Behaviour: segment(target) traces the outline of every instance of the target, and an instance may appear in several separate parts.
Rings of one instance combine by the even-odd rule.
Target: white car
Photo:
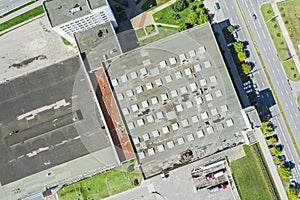
[[[248,81],[244,83],[243,82],[243,86],[247,86],[247,85],[251,84],[251,81]]]

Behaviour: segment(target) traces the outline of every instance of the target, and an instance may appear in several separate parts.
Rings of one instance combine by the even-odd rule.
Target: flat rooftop
[[[109,59],[121,54],[121,50],[118,39],[112,26],[110,22],[108,22],[103,24],[93,27],[83,32],[75,33],[75,37],[79,50],[82,55],[87,71],[93,71],[102,67],[102,63]]]
[[[47,0],[43,2],[43,3],[51,24],[53,28],[54,27],[65,23],[81,17],[87,15],[91,13],[91,10],[107,5],[107,1],[105,0],[62,0],[64,1],[58,0]]]
[[[0,164],[0,182],[2,186],[35,174],[41,172],[45,173],[43,177],[52,176],[45,171],[57,168],[62,164],[92,154],[102,154],[96,158],[102,158],[91,166],[95,168],[100,168],[117,164],[118,162],[115,151],[105,128],[105,123],[99,111],[86,77],[83,68],[80,64],[78,56],[69,59],[8,81],[0,85],[0,149],[2,153]],[[81,169],[78,164],[76,167],[70,167],[57,179],[61,181],[86,172],[85,168]],[[47,185],[47,181],[43,181],[40,185]],[[73,170],[78,170],[74,174]]]
[[[135,147],[145,177],[149,177],[175,165],[179,163],[179,154],[189,149],[193,151],[193,160],[201,158],[244,141],[241,131],[247,128],[241,113],[241,107],[224,62],[209,24],[203,24],[187,31],[176,34],[143,47],[129,52],[111,60],[107,66],[111,84],[129,131],[130,136]]]

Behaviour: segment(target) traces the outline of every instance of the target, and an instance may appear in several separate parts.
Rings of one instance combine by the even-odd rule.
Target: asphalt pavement
[[[248,0],[241,0],[239,1],[244,13],[253,37],[258,48],[264,61],[264,63],[268,72],[276,93],[293,135],[298,147],[300,147],[300,136],[299,138],[300,123],[299,118],[300,114],[297,103],[290,86],[282,65],[278,57],[276,50],[269,33],[263,17],[260,11],[260,7],[263,1],[256,0],[252,1]],[[300,161],[295,149],[280,112],[277,105],[270,108],[273,117],[272,121],[278,128],[276,132],[280,138],[280,142],[284,145],[284,151],[288,160],[290,160],[295,163],[295,168],[293,169],[297,182],[300,182]],[[253,21],[252,15],[257,14],[257,19]]]
[[[31,1],[32,0],[0,0],[0,15],[4,14],[10,11]]]
[[[298,107],[294,97],[282,66],[279,60],[274,46],[263,18],[260,12],[260,6],[263,1],[253,0],[255,1],[245,0],[240,0],[240,3],[251,31],[256,44],[261,54],[278,97],[293,133],[296,141],[299,147],[300,139],[297,134],[300,129],[300,123],[297,119],[299,114]],[[256,82],[258,88],[261,92],[261,96],[259,100],[263,103],[271,105],[270,110],[273,117],[271,120],[276,127],[275,132],[283,145],[287,160],[294,162],[296,167],[293,169],[296,180],[300,183],[300,175],[298,167],[300,163],[299,159],[281,114],[277,104],[272,105],[273,98],[270,94],[266,92],[270,87],[255,49],[246,26],[239,9],[236,0],[219,0],[220,4],[224,14],[230,20],[231,24],[240,26],[240,30],[238,32],[239,40],[248,42],[247,50],[250,52],[249,56],[247,60],[255,63],[255,67],[253,73],[254,77],[253,82]],[[252,15],[256,13],[257,19],[253,20]]]

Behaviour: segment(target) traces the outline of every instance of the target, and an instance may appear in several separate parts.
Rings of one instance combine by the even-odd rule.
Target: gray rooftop
[[[81,32],[75,33],[75,37],[80,53],[85,56],[82,56],[85,63],[85,67],[86,67],[88,71],[97,69],[101,67],[103,62],[107,61],[106,60],[121,54],[121,49],[119,45],[118,39],[110,22],[105,23]]]
[[[107,5],[107,1],[105,0],[52,0],[47,0],[43,2],[43,3],[51,24],[53,28],[54,27],[65,23],[81,17],[87,15],[91,13],[91,10]],[[70,10],[78,8],[79,10],[80,11],[73,12]]]
[[[108,67],[108,71],[114,91],[125,119],[145,176],[148,177],[170,167],[179,162],[178,155],[188,149],[193,149],[194,159],[197,159],[209,155],[217,151],[244,141],[241,133],[246,127],[241,112],[241,107],[232,83],[209,24],[205,24],[174,35],[141,48],[134,50],[114,59]]]
[[[104,122],[98,110],[91,91],[83,68],[80,64],[78,57],[72,58],[27,74],[4,83],[0,85],[0,138],[0,149],[2,153],[0,164],[0,180],[2,187],[0,187],[0,198],[3,199],[3,185],[10,184],[26,177],[33,177],[38,173],[43,173],[43,175],[38,175],[33,179],[44,180],[37,186],[42,187],[48,184],[47,180],[52,181],[50,172],[69,162],[85,157],[91,154],[97,154],[94,158],[100,158],[96,163],[90,162],[90,168],[95,169],[110,166],[118,163],[114,149],[104,126]],[[86,172],[87,168],[82,168],[77,164],[75,168],[69,163],[69,167],[63,171],[63,175],[57,176],[57,181],[62,181],[79,175]],[[50,176],[46,181],[40,177],[45,177]],[[18,199],[8,197],[8,199]]]

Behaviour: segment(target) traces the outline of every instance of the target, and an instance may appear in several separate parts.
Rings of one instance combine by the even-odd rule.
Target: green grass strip
[[[271,174],[270,170],[266,161],[262,152],[260,145],[257,143],[256,145],[258,152],[260,155],[262,161],[265,168],[271,184],[274,192],[277,199],[280,199],[280,197],[274,181]]]
[[[289,134],[291,138],[295,149],[297,154],[298,158],[300,158],[300,152],[295,140],[295,139],[291,131],[291,129],[288,123],[285,115],[283,112],[283,110],[279,100],[275,91],[268,72],[266,68],[261,55],[257,47],[255,42],[254,41],[252,34],[248,25],[246,22],[244,14],[238,1],[239,0],[236,0],[238,6],[244,21],[246,25],[246,27],[249,33],[251,39],[254,45],[254,47],[258,55],[258,56],[263,68],[269,83],[277,104],[279,108],[280,112],[282,115],[284,121],[288,130]]]
[[[234,180],[239,193],[242,200],[250,200],[259,199],[270,200],[274,199],[274,198],[271,192],[271,188],[269,188],[269,184],[267,182],[265,174],[259,158],[253,146],[244,145],[243,147],[245,152],[246,156],[237,160],[233,161],[230,163]]]
[[[0,19],[13,13],[19,10],[32,4],[36,2],[36,0],[32,1],[31,1],[14,9],[9,11],[10,12],[4,13],[4,14],[0,16]]]
[[[0,25],[0,32],[1,32],[10,28],[14,26],[24,22],[33,18],[44,13],[44,10],[42,5],[41,5],[37,7],[20,15],[5,22],[1,24]]]

